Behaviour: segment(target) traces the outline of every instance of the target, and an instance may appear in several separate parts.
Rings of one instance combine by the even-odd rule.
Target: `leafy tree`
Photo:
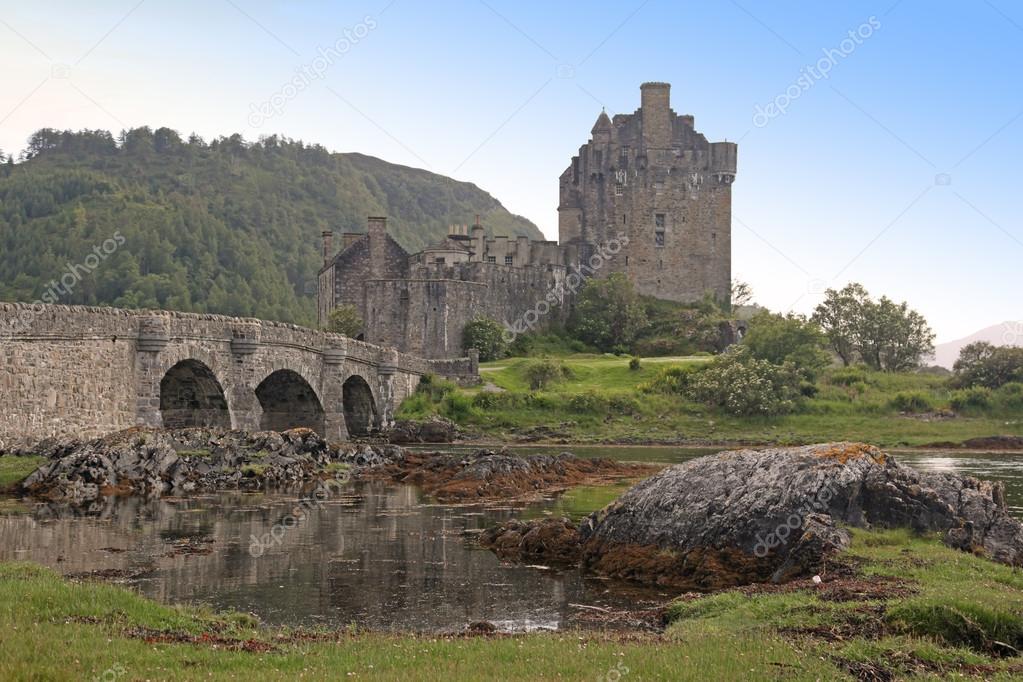
[[[531,390],[542,390],[550,384],[571,376],[571,370],[564,363],[546,357],[527,361],[522,368],[523,375],[529,381]]]
[[[954,376],[952,380],[953,385],[960,388],[981,387],[996,389],[1011,382],[1023,382],[1023,348],[1006,346],[995,346],[987,342],[974,342],[961,349],[959,357],[953,366]]]
[[[613,273],[606,278],[589,280],[580,292],[576,305],[569,321],[568,329],[576,338],[605,352],[629,347],[635,340],[638,333],[647,323],[644,304],[629,280],[621,273]]]
[[[924,317],[908,307],[907,302],[897,303],[883,296],[875,303],[861,284],[852,283],[840,291],[829,289],[824,302],[817,307],[812,319],[821,326],[833,349],[846,366],[858,360],[874,369],[893,372],[910,370],[918,367],[923,356],[933,353],[934,334]]]
[[[858,283],[851,283],[841,290],[828,289],[825,294],[825,299],[815,310],[812,319],[822,329],[832,348],[846,367],[856,362],[859,327],[864,306],[869,299],[866,289]]]
[[[351,337],[355,337],[363,331],[364,323],[357,308],[349,303],[336,308],[329,314],[326,329],[327,331],[340,334]]]
[[[478,350],[480,360],[485,362],[498,359],[505,356],[508,349],[508,345],[504,337],[504,329],[501,324],[491,319],[480,317],[468,322],[463,331],[463,348],[467,350],[473,348]]]
[[[731,292],[730,296],[731,306],[735,308],[748,305],[752,302],[753,296],[753,291],[751,286],[746,282],[734,279],[731,283]]]
[[[749,321],[749,328],[742,342],[749,349],[752,357],[780,365],[790,362],[809,379],[813,380],[818,372],[829,364],[829,357],[824,350],[825,338],[818,325],[802,316],[791,314],[783,315],[766,312],[759,312]]]

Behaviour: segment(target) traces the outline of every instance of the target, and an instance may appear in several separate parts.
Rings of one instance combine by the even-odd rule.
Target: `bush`
[[[1016,411],[1023,410],[1023,383],[1017,382],[1003,384],[994,394],[995,401],[998,407],[1007,411]]]
[[[569,329],[574,337],[604,351],[618,352],[616,348],[629,352],[629,348],[639,332],[647,323],[645,308],[631,281],[621,273],[612,273],[607,278],[590,279],[581,290],[569,321]]]
[[[931,399],[927,394],[920,391],[902,391],[894,395],[888,404],[899,412],[912,413],[918,413],[927,412],[933,410],[933,403]]]
[[[337,307],[329,313],[326,325],[326,331],[340,334],[353,338],[362,333],[364,327],[364,323],[357,308],[353,305],[349,304],[345,304]]]
[[[421,379],[414,393],[426,395],[431,402],[438,403],[447,395],[454,392],[458,387],[452,382],[438,377],[432,374],[426,374]]]
[[[456,422],[463,421],[472,415],[473,411],[473,400],[467,395],[460,393],[449,393],[444,398],[441,404],[441,414]]]
[[[950,404],[952,409],[957,412],[961,412],[969,410],[985,410],[991,407],[992,403],[992,391],[985,387],[974,387],[966,389],[959,390],[952,392],[950,399]]]
[[[492,319],[480,317],[468,322],[463,331],[463,346],[464,350],[475,349],[479,352],[479,360],[485,362],[499,359],[507,355],[508,347],[504,333],[505,331],[501,324]]]
[[[696,366],[690,364],[665,368],[651,381],[641,386],[641,391],[648,392],[671,393],[685,395],[691,379],[698,370]]]
[[[869,380],[869,376],[867,372],[863,367],[845,367],[833,370],[827,377],[828,382],[836,385],[851,386],[858,384],[868,385]]]
[[[792,314],[785,316],[764,311],[754,315],[749,322],[749,329],[742,340],[742,344],[749,348],[753,357],[777,365],[782,365],[789,361],[809,380],[813,380],[818,372],[830,363],[830,358],[824,350],[825,338],[818,326],[802,317]]]
[[[522,371],[532,390],[542,390],[550,384],[571,376],[571,370],[563,363],[547,358],[535,359],[524,364]]]
[[[641,359],[635,356],[630,359],[629,366],[629,371],[639,371],[641,368]]]
[[[790,363],[780,366],[753,357],[746,346],[738,346],[729,350],[689,377],[684,392],[692,400],[722,409],[731,414],[743,416],[783,414],[795,409],[799,395],[801,379],[795,367]]]

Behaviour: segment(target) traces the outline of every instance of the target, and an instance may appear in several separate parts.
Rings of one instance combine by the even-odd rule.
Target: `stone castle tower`
[[[612,119],[602,112],[594,125],[591,138],[560,177],[559,242],[564,247],[577,245],[583,261],[590,250],[616,237],[627,236],[629,241],[600,273],[624,272],[642,294],[682,302],[694,302],[709,294],[720,301],[728,301],[731,275],[731,186],[736,176],[737,144],[728,142],[710,142],[695,129],[692,115],[677,115],[670,107],[670,84],[646,83],[641,86],[641,107],[633,115],[618,114]]]

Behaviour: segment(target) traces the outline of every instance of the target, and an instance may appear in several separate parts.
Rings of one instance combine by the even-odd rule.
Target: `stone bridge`
[[[0,303],[0,437],[3,441],[61,436],[94,437],[132,426],[216,426],[247,430],[280,430],[304,425],[333,440],[366,434],[392,422],[395,409],[427,373],[463,380],[478,375],[478,357],[448,360],[427,360],[333,334],[288,324],[215,315],[89,307]]]

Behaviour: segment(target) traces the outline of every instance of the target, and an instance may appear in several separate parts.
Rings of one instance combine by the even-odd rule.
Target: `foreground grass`
[[[245,616],[216,614],[189,609],[164,607],[116,586],[68,583],[49,570],[26,564],[0,564],[0,668],[5,679],[78,679],[107,676],[126,679],[316,679],[455,680],[618,679],[611,671],[624,671],[633,679],[776,679],[777,665],[796,673],[791,679],[834,679],[838,668],[819,660],[802,661],[800,651],[778,637],[718,635],[685,645],[656,638],[548,633],[513,637],[461,638],[339,633],[305,633],[305,637],[284,629],[255,627]],[[198,643],[165,643],[159,633],[199,637]]]
[[[248,616],[160,605],[114,585],[68,582],[50,570],[30,564],[0,564],[0,668],[5,679],[89,679],[113,674],[116,679],[329,679],[510,680],[528,679],[839,680],[878,674],[884,679],[1019,679],[1023,665],[1009,647],[1023,647],[1023,577],[1018,572],[901,532],[860,532],[844,562],[859,563],[857,581],[866,587],[836,596],[809,582],[789,591],[730,591],[702,597],[683,597],[668,608],[671,624],[662,636],[576,632],[487,637],[423,636],[355,632],[301,631],[259,626]],[[874,585],[893,587],[889,594],[870,589]]]
[[[948,414],[951,393],[942,377],[923,374],[892,374],[864,372],[853,381],[841,371],[827,373],[820,379],[818,395],[805,401],[799,413],[772,417],[736,417],[685,400],[681,396],[642,390],[666,367],[707,362],[707,357],[642,359],[639,370],[629,369],[629,358],[594,355],[575,355],[555,359],[569,369],[569,376],[538,391],[531,390],[525,372],[529,359],[510,359],[482,365],[482,379],[505,392],[495,393],[478,388],[458,390],[456,396],[434,404],[416,395],[402,406],[401,415],[414,418],[440,412],[485,437],[500,440],[515,440],[523,437],[565,440],[581,443],[730,443],[738,442],[796,444],[836,440],[859,440],[882,446],[916,446],[939,442],[956,442],[998,434],[1023,435],[1023,410],[962,414],[947,419],[931,414],[901,413],[898,397],[919,396],[936,411]]]

